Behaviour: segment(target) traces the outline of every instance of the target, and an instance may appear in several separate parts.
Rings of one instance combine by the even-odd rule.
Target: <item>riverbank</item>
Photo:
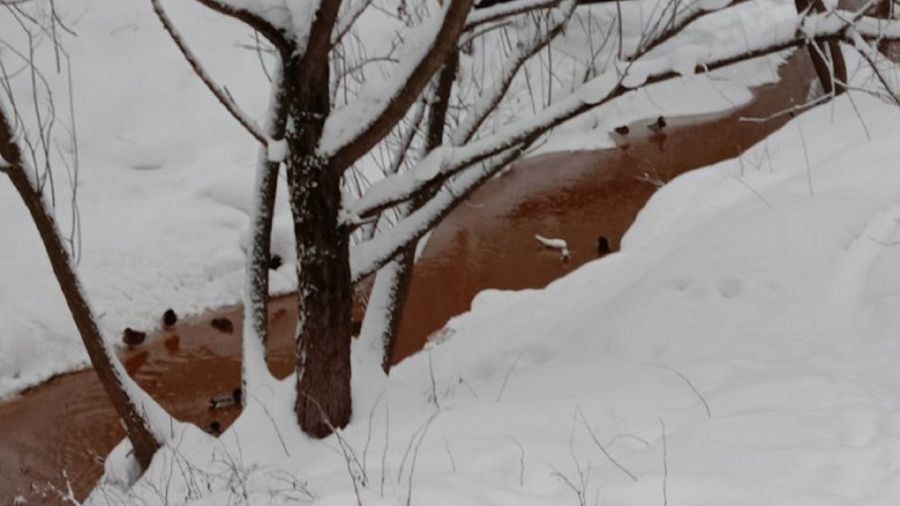
[[[206,438],[188,426],[181,439],[157,456],[151,469],[128,492],[112,481],[94,497],[102,505],[103,495],[204,505],[223,504],[234,498],[278,504],[300,502],[332,506],[363,504],[496,505],[596,504],[783,505],[887,505],[899,502],[900,374],[897,369],[900,284],[900,172],[896,171],[898,109],[860,92],[802,114],[740,156],[677,177],[651,198],[621,241],[621,251],[585,265],[541,290],[480,292],[469,312],[450,321],[441,343],[399,364],[384,384],[359,390],[358,416],[338,440],[312,441],[295,428],[289,404],[291,385],[276,385],[219,439]],[[124,445],[109,461],[110,478],[122,477]]]
[[[434,231],[417,265],[410,298],[395,356],[395,362],[421,349],[427,338],[450,318],[468,310],[473,297],[483,289],[538,288],[596,258],[596,235],[606,235],[615,250],[636,215],[657,188],[655,183],[668,181],[682,172],[732,157],[761,139],[787,119],[756,124],[740,118],[765,116],[806,99],[811,75],[805,54],[797,53],[781,70],[784,80],[755,89],[756,100],[713,121],[677,126],[678,120],[661,135],[632,135],[637,138],[626,147],[599,151],[543,155],[525,161],[479,190]],[[79,498],[88,492],[102,472],[102,459],[124,435],[92,370],[60,376],[0,407],[0,469],[0,490],[10,497],[29,489],[32,483],[64,486],[60,471],[65,469]],[[184,321],[179,327],[163,332],[123,355],[126,366],[139,383],[180,419],[208,428],[214,420],[225,430],[237,414],[237,410],[208,411],[208,398],[231,391],[239,381],[240,309],[233,307]],[[283,297],[273,304],[272,350],[273,370],[282,377],[292,370],[295,298]],[[573,253],[569,263],[563,263],[556,253],[542,251],[533,236],[536,232],[568,239]],[[213,318],[229,318],[235,333],[222,333],[209,325]]]

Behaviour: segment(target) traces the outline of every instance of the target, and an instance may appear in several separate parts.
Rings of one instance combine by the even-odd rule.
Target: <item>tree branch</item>
[[[611,71],[591,81],[568,97],[538,113],[535,117],[508,125],[492,135],[460,147],[452,148],[446,146],[435,150],[418,163],[412,170],[383,179],[370,187],[369,191],[353,204],[344,214],[352,221],[357,221],[408,199],[435,184],[439,184],[466,167],[484,160],[519,144],[532,135],[541,135],[561,123],[636,89],[681,76],[667,57],[653,60],[633,62],[624,76],[617,76]],[[772,54],[813,41],[822,42],[847,40],[852,42],[847,33],[849,25],[833,16],[824,14],[806,18],[799,16],[790,22],[790,26],[801,26],[788,35],[780,34],[755,48],[737,50],[733,48],[720,49],[705,61],[696,64],[694,71],[707,72],[749,60]],[[854,26],[864,39],[900,40],[900,20],[885,24],[883,20],[871,20],[863,18]]]
[[[496,108],[505,96],[512,82],[523,64],[543,49],[562,32],[575,10],[577,3],[573,1],[567,6],[562,8],[562,16],[542,35],[538,35],[529,43],[515,46],[514,52],[504,59],[504,65],[500,72],[499,84],[489,93],[484,95],[474,106],[472,113],[462,122],[453,135],[453,144],[458,146],[470,141],[487,118]]]
[[[353,133],[344,143],[332,148],[326,146],[324,151],[332,153],[329,170],[341,173],[382,139],[401,119],[431,79],[434,74],[444,63],[450,51],[455,50],[457,42],[473,0],[451,0],[446,8],[440,28],[435,34],[427,51],[415,64],[408,76],[399,76],[403,84],[385,102],[382,108],[372,120]],[[332,114],[325,126],[328,131],[328,123],[341,116]]]
[[[518,159],[534,140],[530,140],[478,165],[471,166],[461,173],[458,178],[450,182],[432,198],[403,218],[390,229],[368,241],[362,242],[351,246],[351,269],[353,282],[357,281],[381,268],[411,244],[419,240],[463,201],[483,183],[509,164]]]
[[[173,41],[196,74],[216,98],[235,119],[259,142],[264,146],[268,146],[270,140],[255,122],[244,113],[230,97],[212,78],[199,60],[190,49],[166,13],[159,0],[151,0],[154,11]]]
[[[219,13],[240,21],[248,25],[260,33],[276,47],[281,52],[283,57],[289,57],[294,50],[295,46],[294,42],[289,39],[282,30],[277,28],[260,16],[248,10],[236,7],[220,0],[194,0],[197,2]]]
[[[502,3],[484,8],[477,8],[468,18],[465,26],[464,31],[469,31],[481,25],[501,20],[510,17],[536,10],[554,7],[562,1],[560,0],[516,0]]]
[[[28,210],[39,234],[56,278],[91,362],[117,414],[122,421],[141,469],[148,467],[156,451],[166,439],[159,429],[158,422],[165,411],[140,389],[128,375],[121,363],[110,348],[97,325],[94,315],[72,265],[70,255],[63,244],[62,237],[54,218],[33,180],[29,178],[27,168],[5,112],[0,103],[0,160],[5,160],[5,172]]]

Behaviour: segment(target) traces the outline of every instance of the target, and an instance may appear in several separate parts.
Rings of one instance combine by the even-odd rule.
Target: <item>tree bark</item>
[[[297,371],[297,397],[295,406],[300,426],[306,433],[318,437],[328,436],[333,429],[343,427],[349,422],[352,412],[350,389],[351,367],[350,357],[352,328],[352,301],[353,295],[349,262],[349,236],[338,224],[338,214],[341,207],[341,196],[339,181],[328,181],[324,176],[323,166],[291,164],[288,173],[294,219],[294,229],[297,239],[299,309]]]
[[[289,101],[286,137],[289,149],[286,166],[296,246],[299,314],[297,337],[296,392],[295,409],[299,424],[303,431],[315,437],[324,437],[349,422],[352,412],[350,385],[351,372],[350,351],[351,347],[353,294],[349,260],[349,231],[338,223],[342,203],[340,172],[329,170],[329,160],[320,156],[318,150],[325,119],[330,109],[327,51],[318,59],[303,58],[291,61],[285,68],[285,96]]]
[[[9,164],[3,168],[26,206],[35,224],[50,261],[52,268],[93,366],[115,410],[122,421],[138,462],[142,469],[147,469],[160,443],[152,432],[147,421],[139,410],[134,400],[125,389],[122,375],[126,374],[106,345],[72,266],[69,254],[64,246],[53,216],[48,212],[41,194],[32,186],[21,157],[21,152],[15,142],[10,124],[0,109],[0,154]]]

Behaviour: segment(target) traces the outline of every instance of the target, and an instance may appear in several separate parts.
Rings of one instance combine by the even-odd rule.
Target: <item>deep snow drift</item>
[[[354,378],[358,398],[355,420],[341,435],[319,442],[306,439],[290,419],[290,382],[259,391],[238,423],[217,441],[192,428],[155,459],[151,469],[132,491],[149,503],[207,504],[307,502],[321,506],[356,505],[354,482],[365,505],[696,505],[893,505],[900,502],[900,347],[900,172],[896,169],[898,109],[865,94],[854,94],[803,114],[739,158],[679,176],[653,197],[623,241],[621,252],[588,264],[543,290],[480,293],[469,312],[451,321],[442,341],[394,368],[388,381],[359,369]],[[124,474],[121,448],[108,462],[110,483],[94,492],[94,505],[123,498],[113,479]]]
[[[243,248],[257,147],[194,75],[151,11],[150,3],[113,0],[73,0],[57,6],[79,35],[64,40],[72,64],[81,171],[78,198],[80,259],[78,270],[107,338],[117,341],[126,326],[147,330],[157,328],[167,307],[183,316],[241,301],[244,260]],[[87,359],[35,231],[19,199],[4,178],[0,180],[0,364],[0,399],[59,373],[86,366]],[[752,98],[747,86],[773,80],[775,57],[687,81],[676,80],[647,88],[560,126],[542,147],[543,151],[613,146],[608,133],[616,126],[640,119],[728,110]],[[209,70],[249,113],[262,115],[269,85],[260,67],[251,32],[193,2],[167,2],[167,10]],[[765,0],[741,6],[726,16],[712,16],[683,34],[680,40],[707,45],[743,43],[745,34],[765,34],[768,22],[794,14],[792,3]],[[568,75],[567,64],[590,48],[583,21],[578,21],[554,47],[561,74]],[[285,259],[293,258],[293,240],[288,207],[282,190],[275,221],[273,252]],[[68,93],[66,75],[53,72],[53,52],[44,44],[39,61],[61,104]],[[391,27],[375,9],[372,19],[363,19],[374,55],[377,46],[389,44]],[[534,113],[525,82],[516,82],[511,108],[500,115],[503,121]],[[59,169],[56,215],[62,229],[69,231],[72,216],[64,170]],[[290,262],[272,274],[271,288],[276,294],[292,290],[296,282]],[[658,6],[656,0],[627,3],[626,14],[643,20]],[[29,80],[12,81],[23,107],[30,106]],[[608,16],[609,5],[580,8],[576,16]],[[0,16],[0,32],[16,34],[14,20]],[[8,54],[11,69],[20,63]],[[536,93],[544,96],[543,81]],[[664,45],[656,53],[672,51]]]

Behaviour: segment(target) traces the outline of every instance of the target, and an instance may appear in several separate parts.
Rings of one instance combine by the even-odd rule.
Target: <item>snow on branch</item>
[[[355,2],[350,2],[345,10],[346,12],[341,15],[335,27],[332,37],[332,43],[336,43],[342,39],[352,28],[355,23],[358,19],[370,5],[373,0],[358,0]]]
[[[523,64],[544,48],[557,36],[561,33],[571,17],[577,5],[577,0],[566,0],[555,12],[551,12],[552,22],[551,26],[544,32],[536,30],[531,39],[514,46],[513,52],[503,60],[503,66],[499,72],[499,78],[490,89],[484,91],[473,106],[470,114],[463,120],[454,133],[452,141],[453,145],[461,145],[468,141],[472,138],[489,115],[494,111],[506,94],[510,85]]]
[[[465,26],[465,30],[469,31],[478,26],[500,20],[517,15],[526,13],[531,11],[553,7],[560,3],[560,0],[516,0],[514,1],[501,3],[487,8],[477,9],[469,16]]]
[[[294,44],[286,35],[285,27],[270,20],[266,13],[270,16],[272,12],[283,12],[288,7],[283,4],[281,9],[276,9],[274,5],[265,10],[261,4],[254,9],[247,0],[194,0],[206,7],[219,13],[243,22],[261,34],[283,53],[290,53],[293,49]],[[302,3],[311,4],[317,4],[318,0],[314,2],[306,0]],[[275,0],[271,3],[284,4],[283,0]],[[315,5],[306,5],[305,8],[313,8]]]
[[[484,182],[519,157],[531,142],[527,142],[499,154],[481,163],[469,167],[456,178],[448,183],[432,198],[423,205],[406,216],[388,230],[367,241],[351,245],[351,274],[354,282],[378,270],[393,258],[404,248],[422,237],[461,202]]]
[[[439,14],[425,21],[408,34],[401,54],[399,67],[388,83],[380,81],[371,81],[365,84],[355,101],[332,113],[325,122],[321,152],[332,160],[332,170],[342,172],[375,145],[396,125],[445,61],[447,54],[455,48],[473,0],[449,0]]]
[[[639,42],[637,48],[626,59],[633,61],[647,54],[652,50],[670,40],[682,32],[685,28],[704,16],[725,10],[750,0],[699,0],[692,3],[679,12],[673,12],[672,19],[667,22],[664,30],[655,35],[652,33],[656,30],[651,30],[647,35],[651,39]]]
[[[175,44],[194,71],[210,91],[225,108],[255,139],[266,147],[270,141],[258,124],[242,111],[234,102],[227,92],[214,81],[197,57],[191,50],[165,11],[160,0],[150,0],[153,6],[154,11]]]
[[[710,71],[775,53],[813,41],[850,40],[848,29],[853,26],[861,37],[868,39],[900,40],[900,21],[887,22],[872,18],[862,18],[851,24],[841,19],[837,11],[811,16],[799,15],[773,25],[767,38],[750,41],[747,46],[706,47],[703,53],[693,52],[689,61],[685,61],[685,53],[631,62],[624,69],[606,72],[586,83],[568,97],[546,108],[531,118],[507,125],[493,134],[460,147],[443,146],[431,152],[409,171],[386,178],[376,183],[344,213],[352,222],[411,198],[421,191],[471,165],[517,145],[530,136],[543,134],[559,124],[638,88],[675,78],[688,73]]]

